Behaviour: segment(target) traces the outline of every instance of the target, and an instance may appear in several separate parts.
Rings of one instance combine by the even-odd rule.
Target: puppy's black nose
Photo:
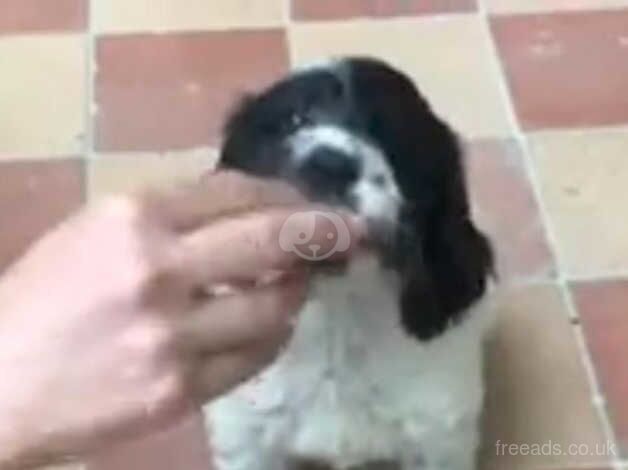
[[[300,169],[300,176],[306,183],[311,191],[321,195],[332,194],[338,196],[343,196],[351,184],[355,182],[359,177],[361,169],[358,159],[341,151],[326,147],[314,149],[311,154],[307,156]]]

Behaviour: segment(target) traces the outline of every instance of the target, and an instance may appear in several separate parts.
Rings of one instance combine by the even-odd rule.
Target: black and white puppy
[[[483,339],[491,321],[489,301],[483,299],[494,264],[488,240],[476,229],[471,219],[460,148],[453,132],[432,111],[408,77],[384,63],[369,58],[349,58],[298,72],[240,105],[227,125],[221,165],[264,177],[281,178],[293,183],[314,200],[347,208],[364,217],[371,227],[375,248],[353,260],[341,275],[325,275],[314,278],[306,305],[300,313],[294,337],[276,362],[259,376],[206,408],[217,470],[286,470],[296,468],[358,469],[381,463],[405,470],[473,470],[479,438],[478,421],[483,401]]]

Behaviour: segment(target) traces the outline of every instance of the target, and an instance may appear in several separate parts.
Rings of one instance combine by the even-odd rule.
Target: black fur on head
[[[455,135],[432,111],[408,77],[381,61],[365,58],[350,58],[325,66],[296,73],[260,94],[246,99],[227,123],[221,165],[265,177],[283,178],[295,184],[313,199],[348,207],[366,216],[374,227],[384,227],[382,250],[389,265],[400,273],[403,284],[400,300],[403,324],[408,332],[423,340],[428,340],[442,333],[450,323],[458,321],[469,307],[482,296],[493,268],[493,256],[488,240],[477,230],[471,219],[461,150]],[[388,177],[388,184],[380,185]]]

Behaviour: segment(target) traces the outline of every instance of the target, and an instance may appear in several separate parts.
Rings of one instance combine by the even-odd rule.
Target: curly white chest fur
[[[399,282],[394,273],[382,271],[374,258],[366,257],[353,262],[345,276],[320,277],[314,282],[309,300],[300,314],[295,336],[277,361],[258,377],[207,407],[207,416],[218,470],[288,470],[287,459],[308,458],[326,462],[344,470],[372,461],[396,461],[405,470],[472,470],[478,438],[477,423],[483,400],[482,367],[482,345],[491,315],[486,302],[476,305],[463,322],[450,328],[442,335],[426,343],[420,342],[402,330],[398,308]]]

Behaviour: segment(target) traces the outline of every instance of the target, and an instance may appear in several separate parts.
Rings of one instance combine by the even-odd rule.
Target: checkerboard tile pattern
[[[628,318],[625,307],[628,300],[628,283],[625,279],[601,282],[583,282],[575,283],[571,286],[580,311],[583,323],[588,332],[588,340],[593,357],[598,367],[600,380],[609,398],[609,408],[611,421],[614,425],[619,446],[624,455],[628,452],[628,404],[625,398],[628,393],[628,374],[619,374],[615,372],[622,367],[621,360],[628,352],[628,343],[625,339],[624,333],[628,327]]]
[[[288,70],[287,46],[284,31],[277,29],[233,31],[158,35],[120,35],[98,39],[96,50],[95,100],[98,111],[96,118],[96,148],[105,151],[135,151],[181,149],[218,143],[223,118],[233,104],[247,93],[269,84]]]
[[[345,54],[367,54],[385,58],[410,74],[435,107],[460,132],[466,148],[475,217],[497,246],[502,286],[498,326],[489,351],[489,402],[480,470],[594,469],[628,470],[628,369],[624,360],[628,352],[628,218],[623,216],[628,183],[628,0],[130,0],[0,0],[0,270],[7,268],[40,234],[86,202],[107,194],[194,179],[215,164],[225,112],[247,93],[260,89],[293,67]],[[166,433],[121,447],[84,464],[91,470],[208,469],[210,460],[200,417],[193,417]],[[496,444],[543,445],[550,441],[563,447],[550,455],[497,452]],[[617,453],[602,450],[609,444],[617,444]],[[573,444],[583,448],[574,453],[564,448]]]
[[[535,455],[525,455],[500,446],[504,443],[551,443],[569,453],[568,449],[574,442],[593,450],[604,448],[606,438],[591,398],[589,386],[564,301],[558,288],[548,285],[516,288],[504,298],[491,351],[487,376],[490,385],[487,398],[486,435],[484,453],[484,469],[489,470],[536,468],[555,468],[607,463],[605,455],[560,455],[556,452],[545,452]]]
[[[38,162],[17,160],[0,162],[0,235],[0,273],[21,254],[26,250],[29,244],[42,235],[45,230],[59,222],[81,206],[84,197],[83,182],[83,170],[84,162],[78,159],[51,159]]]
[[[500,95],[499,79],[492,61],[490,45],[485,26],[477,15],[451,15],[432,22],[428,17],[397,18],[392,20],[322,23],[297,23],[289,29],[293,64],[299,66],[343,55],[365,55],[383,58],[401,68],[411,75],[431,101],[436,111],[447,117],[452,124],[467,137],[483,138],[509,136],[512,132],[507,116],[506,107]]]
[[[628,74],[628,9],[591,12],[585,15],[576,12],[504,16],[494,18],[491,22],[492,28],[512,91],[514,102],[521,125],[527,130],[554,128],[585,128],[591,126],[620,125],[628,120],[628,82],[625,78]],[[599,77],[602,70],[605,78]]]
[[[86,92],[85,41],[80,35],[67,33],[56,33],[48,35],[0,35],[0,55],[2,67],[0,85],[0,160],[6,153],[45,157],[80,153],[83,149],[86,126],[85,118]]]

